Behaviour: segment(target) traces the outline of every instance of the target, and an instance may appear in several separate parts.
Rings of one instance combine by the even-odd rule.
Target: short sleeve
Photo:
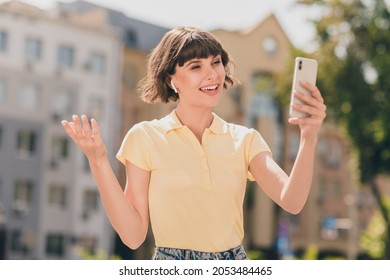
[[[250,136],[251,139],[249,147],[247,162],[248,162],[248,169],[250,163],[255,156],[260,153],[265,151],[270,152],[271,152],[270,148],[269,147],[261,135],[258,131],[254,129],[250,129],[251,137]],[[248,179],[252,181],[254,181],[255,180],[252,174],[248,171]]]
[[[125,164],[126,160],[143,169],[149,171],[151,170],[150,157],[148,146],[149,141],[145,128],[141,123],[133,126],[126,134],[118,152],[116,156],[118,160]]]

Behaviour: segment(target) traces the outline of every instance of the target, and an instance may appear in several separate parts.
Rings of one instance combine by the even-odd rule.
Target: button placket
[[[210,169],[207,154],[207,143],[209,135],[209,133],[210,133],[208,129],[206,129],[202,137],[202,166],[204,174],[207,179],[207,184],[204,186],[208,189],[212,188],[211,187],[212,181]]]
[[[210,132],[207,128],[202,136],[202,143],[200,143],[196,137],[188,127],[186,127],[186,132],[187,136],[193,144],[199,155],[201,160],[201,165],[204,181],[204,187],[208,189],[212,188],[211,187],[211,176],[206,152],[207,150],[206,146],[207,140]]]

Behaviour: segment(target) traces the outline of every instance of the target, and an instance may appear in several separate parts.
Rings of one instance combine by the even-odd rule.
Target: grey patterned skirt
[[[246,253],[242,245],[241,245],[229,250],[221,252],[207,252],[197,251],[185,249],[167,248],[163,247],[157,247],[153,255],[152,260],[248,260]]]

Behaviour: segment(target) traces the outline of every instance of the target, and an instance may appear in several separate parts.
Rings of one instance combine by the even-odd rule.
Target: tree
[[[359,243],[369,257],[375,259],[381,258],[385,255],[386,241],[385,243],[386,237],[386,226],[380,211],[376,210],[374,214],[369,223],[367,227],[363,233],[360,237]],[[390,198],[384,199],[388,209],[390,209]]]
[[[385,223],[385,245],[383,258],[390,259],[390,224],[389,213],[380,190],[375,180],[379,174],[390,174],[390,78],[390,28],[390,17],[389,8],[383,0],[301,0],[297,3],[310,7],[315,7],[321,10],[321,16],[314,20],[317,33],[318,49],[313,55],[319,62],[318,84],[321,89],[328,108],[328,119],[332,119],[340,123],[346,130],[356,153],[357,157],[361,183],[369,186],[377,202],[381,214]]]

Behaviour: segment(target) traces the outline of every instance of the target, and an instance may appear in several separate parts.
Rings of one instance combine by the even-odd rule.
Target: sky
[[[192,26],[208,30],[220,28],[231,30],[246,30],[255,27],[270,13],[274,13],[293,45],[299,48],[309,51],[313,49],[314,27],[308,20],[314,17],[316,13],[312,10],[305,9],[301,6],[294,5],[295,0],[194,0],[190,1],[186,0],[87,0],[89,1],[108,8],[121,11],[128,16],[137,19],[170,28],[178,26]],[[43,9],[50,9],[54,8],[57,2],[56,0],[22,0],[22,2],[28,3]],[[60,2],[71,2],[74,0],[63,0]],[[0,0],[0,2],[6,2],[6,0]]]

